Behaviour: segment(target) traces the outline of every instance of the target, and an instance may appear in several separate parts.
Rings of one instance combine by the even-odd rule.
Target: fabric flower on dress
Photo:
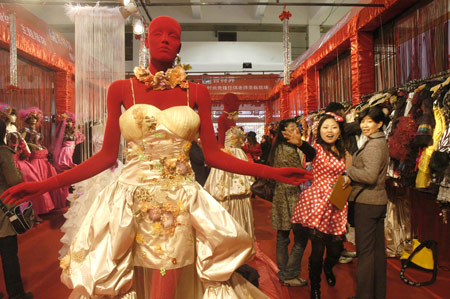
[[[137,79],[142,82],[151,89],[156,90],[165,90],[174,88],[178,86],[184,89],[188,89],[188,83],[186,80],[187,75],[185,70],[191,69],[190,65],[179,64],[169,69],[165,72],[161,71],[153,75],[149,69],[145,69],[139,66],[134,68],[134,73]]]

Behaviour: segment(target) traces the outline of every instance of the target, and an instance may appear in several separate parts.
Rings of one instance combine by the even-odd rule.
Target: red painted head
[[[148,35],[146,41],[146,45],[149,49],[151,59],[166,63],[173,62],[181,48],[181,43],[180,39],[181,35],[181,28],[179,23],[175,19],[165,16],[154,18],[151,22],[148,29]]]
[[[235,94],[231,93],[227,93],[224,97],[223,99],[224,111],[229,113],[231,112],[238,111],[239,109],[239,105],[238,98]]]

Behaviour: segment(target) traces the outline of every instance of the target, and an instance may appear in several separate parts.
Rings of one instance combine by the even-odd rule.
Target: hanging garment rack
[[[388,93],[400,89],[405,89],[409,90],[411,88],[416,88],[417,86],[422,84],[430,80],[445,76],[450,75],[450,68],[449,70],[443,71],[439,73],[423,78],[419,79],[415,79],[410,81],[406,83],[395,87],[387,88],[383,90],[374,92],[369,94],[363,95],[360,97],[362,101],[363,100],[367,99],[377,94]]]

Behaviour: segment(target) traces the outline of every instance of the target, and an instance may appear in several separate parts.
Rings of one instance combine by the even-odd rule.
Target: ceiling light
[[[131,15],[137,12],[137,9],[133,1],[128,0],[124,0],[124,6],[120,7],[119,10],[121,13],[124,19],[126,19]]]
[[[136,35],[141,35],[143,34],[145,30],[142,20],[139,18],[135,18],[133,21],[133,33]]]

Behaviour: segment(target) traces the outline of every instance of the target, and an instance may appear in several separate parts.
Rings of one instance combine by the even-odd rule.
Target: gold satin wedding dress
[[[200,123],[199,115],[188,106],[177,106],[162,111],[152,105],[135,104],[120,116],[120,129],[127,143],[126,162],[119,177],[99,193],[93,203],[71,245],[68,253],[61,261],[62,272],[61,281],[73,290],[72,298],[128,298],[133,299],[150,298],[151,289],[159,287],[148,282],[155,268],[164,277],[167,270],[183,268],[181,277],[173,287],[177,289],[175,298],[268,298],[264,294],[234,271],[253,257],[254,251],[253,240],[223,207],[196,182],[189,160],[190,141],[197,135]]]
[[[204,186],[205,190],[213,196],[233,217],[245,230],[255,240],[254,225],[254,220],[252,206],[250,197],[251,193],[250,187],[254,181],[254,177],[224,171],[220,169],[212,168]],[[242,149],[245,139],[245,133],[239,128],[234,126],[227,130],[225,134],[224,151],[241,160],[248,161],[247,156]]]

